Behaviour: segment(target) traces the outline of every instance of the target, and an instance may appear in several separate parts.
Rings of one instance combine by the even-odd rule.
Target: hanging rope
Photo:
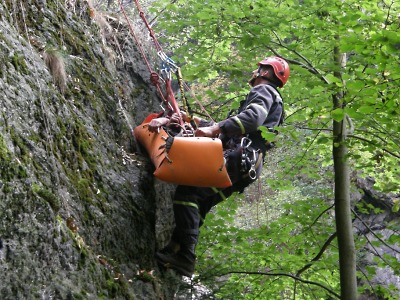
[[[119,2],[122,11],[129,26],[130,31],[136,42],[143,58],[150,72],[150,80],[156,87],[166,106],[172,108],[173,111],[179,113],[180,110],[177,104],[171,85],[171,74],[175,73],[177,77],[181,95],[183,106],[193,128],[197,128],[193,120],[193,112],[185,95],[185,89],[190,92],[202,110],[203,110],[210,120],[214,120],[196,97],[190,87],[183,81],[180,68],[175,63],[175,62],[166,55],[156,37],[154,31],[147,20],[138,0],[134,0],[140,16],[145,25],[154,44],[158,55],[162,62],[162,66],[160,72],[164,76],[163,80],[165,85],[165,96],[162,92],[160,82],[160,77],[157,72],[153,71],[147,59],[143,49],[133,29],[133,27],[126,13],[121,0]]]
[[[147,67],[150,73],[150,80],[152,84],[156,86],[158,92],[161,96],[163,101],[168,108],[170,105],[173,111],[179,114],[180,111],[178,106],[172,89],[171,82],[171,74],[176,72],[178,68],[174,62],[165,54],[146,18],[144,13],[141,8],[139,2],[136,0],[134,1],[139,12],[139,14],[144,23],[147,28],[155,46],[158,55],[162,62],[161,68],[160,72],[163,77],[162,79],[160,75],[152,69],[149,62],[146,57],[145,53],[134,30],[130,20],[127,15],[124,7],[121,0],[119,0],[119,4],[125,18],[128,24],[129,28],[131,34],[135,40],[140,52]],[[161,78],[165,84],[165,96],[162,90],[160,80]]]

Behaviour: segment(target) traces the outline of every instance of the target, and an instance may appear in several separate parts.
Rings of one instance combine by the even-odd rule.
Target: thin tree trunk
[[[357,293],[356,267],[355,247],[354,242],[351,211],[350,200],[350,183],[349,168],[347,159],[346,132],[346,116],[339,122],[333,120],[333,153],[335,177],[335,206],[336,224],[339,252],[341,295],[341,300],[355,300],[358,298]],[[336,62],[338,67],[344,67],[346,62],[346,57],[339,52],[338,48],[335,48],[334,53]],[[343,94],[338,92],[333,98],[334,109],[343,108]],[[341,78],[339,71],[335,76]]]

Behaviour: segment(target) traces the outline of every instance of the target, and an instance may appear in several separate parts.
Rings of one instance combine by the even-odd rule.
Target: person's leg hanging
[[[200,217],[198,209],[198,193],[196,193],[197,188],[187,187],[178,187],[175,196],[174,205],[175,227],[170,244],[175,245],[179,245],[179,250],[175,253],[164,253],[163,251],[157,252],[156,257],[159,262],[166,267],[169,267],[176,270],[181,274],[189,277],[193,274],[195,265],[195,247],[197,243],[199,232]]]

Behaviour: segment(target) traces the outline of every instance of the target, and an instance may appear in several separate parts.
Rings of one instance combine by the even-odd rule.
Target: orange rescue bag
[[[150,158],[156,169],[160,166],[165,157],[165,146],[168,135],[165,130],[161,127],[158,133],[154,133],[150,132],[147,128],[147,124],[142,124],[134,129],[134,135],[137,140],[146,150]]]
[[[161,180],[171,183],[182,185],[223,188],[231,186],[232,184],[226,169],[221,140],[204,137],[170,137],[162,127],[159,132],[155,133],[148,131],[147,124],[142,124],[134,129],[134,134],[137,140],[147,151],[156,169],[153,175]],[[167,139],[169,144],[167,147]]]

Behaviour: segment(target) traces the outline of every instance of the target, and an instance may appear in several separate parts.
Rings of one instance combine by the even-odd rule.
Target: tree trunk
[[[347,160],[346,131],[346,116],[340,121],[333,121],[333,153],[335,177],[335,204],[336,226],[338,241],[340,270],[341,300],[357,300],[357,295],[356,266],[354,241],[353,232],[351,211],[350,202],[350,182],[349,169]],[[338,49],[335,48],[334,57],[338,67],[344,67],[346,62],[345,55],[340,54]],[[333,98],[334,109],[343,108],[343,93],[337,93]],[[339,71],[335,76],[341,78]]]

